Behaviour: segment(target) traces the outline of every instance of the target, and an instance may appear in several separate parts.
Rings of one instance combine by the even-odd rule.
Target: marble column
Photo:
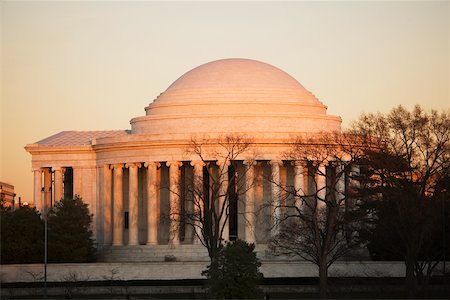
[[[229,183],[228,168],[232,162],[228,161],[217,161],[216,163],[219,168],[219,197],[218,202],[219,216],[221,213],[221,217],[219,221],[219,229],[223,229],[222,237],[223,241],[229,241],[229,204],[228,189]]]
[[[245,177],[245,236],[245,240],[249,243],[255,243],[256,240],[255,235],[256,218],[255,211],[255,202],[254,183],[255,177],[254,166],[256,165],[256,161],[252,160],[245,160],[244,165],[246,166]]]
[[[111,245],[112,241],[112,223],[111,200],[112,180],[112,176],[111,169],[110,165],[104,165],[103,168],[103,227],[104,245]]]
[[[123,170],[124,164],[116,164],[113,166],[114,170],[114,180],[113,195],[114,199],[113,210],[114,219],[113,232],[113,246],[122,246],[123,244],[124,217],[123,205]]]
[[[345,197],[345,168],[343,164],[339,164],[341,165],[336,166],[336,176],[338,176],[336,184],[336,199],[338,203],[342,201]],[[341,203],[341,205],[345,205],[345,203]]]
[[[58,167],[54,167],[53,169],[54,173],[54,177],[55,195],[55,201],[60,201],[63,197],[63,176],[64,168]]]
[[[358,165],[353,165],[355,164],[351,165],[351,175],[349,176],[349,180],[348,185],[349,193],[356,194],[354,193],[358,194],[358,191],[360,187],[360,180],[359,182],[358,178],[360,175],[360,166]],[[358,199],[354,197],[350,197],[346,202],[346,210],[351,212],[354,208],[356,204],[359,199]]]
[[[157,169],[160,165],[158,162],[147,162],[143,165],[147,168],[147,181],[146,185],[147,191],[147,202],[148,200],[147,209],[147,227],[148,225],[147,234],[147,245],[158,245],[158,235],[159,213],[159,207],[158,203],[159,199],[158,194]]]
[[[83,167],[79,166],[77,167],[73,167],[73,192],[74,196],[77,195],[82,197],[83,195],[83,171]]]
[[[358,165],[351,165],[351,174],[349,182],[349,184],[352,189],[356,189],[356,190],[360,188],[360,182],[358,179],[358,178],[360,175],[360,166]]]
[[[44,168],[44,211],[45,211],[51,208],[52,203],[52,175],[51,168]]]
[[[33,203],[37,210],[43,213],[42,192],[42,172],[41,168],[33,168],[32,171],[33,171],[34,181]]]
[[[181,167],[182,163],[178,161],[173,161],[169,162],[166,162],[166,164],[169,168],[169,181],[170,191],[169,195],[170,217],[169,242],[169,245],[174,246],[178,246],[180,243],[180,229],[181,211],[180,188],[179,186],[180,176],[179,168]]]
[[[275,236],[278,232],[278,225],[281,219],[281,210],[282,212],[281,205],[281,186],[280,169],[280,165],[282,165],[282,160],[270,160],[271,170],[271,174],[272,178],[271,187],[271,205],[272,209],[271,216],[272,219],[271,224],[271,237]]]
[[[294,168],[294,179],[295,199],[295,204],[298,209],[301,209],[302,203],[302,198],[305,194],[304,181],[304,163],[301,161],[295,161],[293,162]]]
[[[140,167],[140,163],[127,163],[125,167],[129,168],[129,194],[128,192],[129,198],[129,236],[128,245],[139,245],[138,235],[139,231],[138,230],[138,168]]]
[[[326,197],[326,167],[323,163],[318,166],[316,179],[317,201],[317,208],[321,209],[326,207],[326,203],[324,202]]]
[[[203,168],[206,164],[202,161],[191,161],[191,165],[194,167],[193,178],[194,203],[194,231],[195,229],[193,244],[200,244],[199,236],[202,237],[202,230],[204,214],[204,201],[203,197],[204,193],[203,188],[204,190],[203,181]]]

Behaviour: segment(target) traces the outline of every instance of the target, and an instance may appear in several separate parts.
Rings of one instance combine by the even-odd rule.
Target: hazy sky
[[[400,2],[385,1],[365,2],[84,2],[30,2],[4,1],[0,3],[1,16],[1,59],[0,180],[15,184],[16,194],[26,201],[32,197],[31,157],[23,147],[63,130],[93,130],[130,129],[129,120],[134,117],[144,115],[144,108],[182,74],[199,65],[216,59],[236,57],[257,59],[279,67],[294,77],[328,106],[328,113],[343,116],[344,126],[364,112],[387,111],[398,103],[410,108],[419,103],[427,108],[446,109],[450,108],[449,85],[449,24],[450,6],[448,1]]]

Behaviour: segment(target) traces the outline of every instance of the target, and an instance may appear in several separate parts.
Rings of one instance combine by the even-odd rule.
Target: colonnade
[[[124,201],[123,172],[124,168],[128,168],[128,188],[129,214],[128,241],[127,245],[139,245],[139,234],[138,211],[140,210],[138,198],[138,168],[145,168],[146,176],[145,190],[147,205],[147,210],[145,214],[147,218],[147,232],[146,245],[158,245],[159,219],[160,183],[161,179],[156,172],[164,162],[134,162],[108,165],[104,165],[103,188],[104,186],[103,227],[105,237],[111,236],[111,241],[106,237],[104,243],[119,246],[124,245]],[[168,236],[169,244],[176,246],[181,243],[180,234],[181,211],[180,184],[180,167],[184,164],[180,161],[169,161],[164,163],[168,167],[169,179],[169,217]],[[244,237],[240,237],[251,243],[256,242],[255,232],[257,207],[255,207],[255,188],[253,184],[254,168],[257,162],[252,160],[243,161],[245,187],[244,200],[245,198],[244,212],[240,211],[244,216],[245,220]],[[271,175],[270,185],[271,191],[271,227],[271,236],[277,233],[277,223],[281,216],[281,199],[282,185],[280,173],[280,167],[284,165],[282,160],[269,160]],[[301,197],[308,188],[305,184],[307,173],[306,162],[292,162],[294,172],[293,185],[297,192],[294,201],[299,207],[302,201]],[[325,197],[326,189],[326,165],[318,165],[319,171],[315,181],[319,197]],[[193,178],[197,178],[196,184],[202,184],[203,174],[203,169],[207,165],[202,161],[190,161],[188,165],[193,167]],[[228,175],[229,162],[214,161],[207,164],[214,164],[221,170],[219,176]],[[229,241],[229,221],[222,217],[220,227],[224,226],[223,239]],[[220,195],[227,193],[228,185],[228,177],[218,179],[220,185],[219,190]],[[228,201],[228,197],[219,197],[218,207],[223,207],[223,201]],[[345,185],[342,181],[339,188],[344,189]],[[193,243],[199,243],[194,234]],[[194,209],[198,210],[202,208],[195,205]],[[201,203],[198,198],[195,203]],[[200,197],[194,193],[193,197]],[[111,215],[114,221],[111,223]]]
[[[34,183],[33,202],[34,206],[42,213],[43,213],[52,206],[52,168],[48,167],[43,168],[34,168],[33,171]],[[61,168],[54,168],[55,172],[55,198],[61,199],[62,195],[63,187],[62,176],[62,172]]]
[[[97,190],[102,191],[89,195],[95,199],[83,199],[90,204],[89,210],[94,213],[94,223],[105,245],[121,246],[145,244],[151,246],[161,242],[159,237],[160,231],[161,179],[161,166],[168,167],[168,188],[170,192],[166,194],[170,211],[168,215],[168,243],[174,246],[181,244],[180,229],[182,218],[181,179],[181,167],[189,167],[197,184],[203,184],[204,168],[213,165],[221,170],[220,174],[225,177],[219,179],[219,194],[223,195],[228,192],[228,169],[231,162],[218,160],[208,162],[198,161],[183,162],[179,161],[156,162],[156,161],[109,164],[93,168],[94,178],[83,178],[79,175],[73,177],[73,186],[87,185],[86,180],[91,180]],[[306,161],[294,161],[284,162],[280,160],[261,161],[245,160],[239,162],[245,184],[243,186],[245,192],[239,195],[239,200],[244,200],[238,212],[245,218],[245,223],[240,225],[240,238],[252,243],[257,242],[256,233],[258,205],[261,195],[257,190],[263,187],[255,185],[255,165],[266,166],[270,175],[268,197],[270,211],[270,231],[270,235],[276,235],[278,227],[277,223],[281,217],[283,204],[281,194],[287,179],[281,176],[280,167],[290,165],[292,177],[290,181],[295,192],[293,199],[296,206],[301,207],[302,198],[311,188],[309,181],[310,171]],[[57,167],[34,168],[34,204],[41,212],[52,203],[52,179],[54,188],[53,195],[54,199],[61,199],[65,194],[64,177],[65,168]],[[327,167],[323,164],[314,167],[318,169],[314,179],[314,187],[319,198],[325,198],[327,183]],[[225,222],[223,218],[220,227],[224,226],[223,240],[230,240],[229,219]],[[341,178],[336,187],[340,192],[338,197],[344,197],[345,189],[345,179]],[[219,197],[219,207],[223,207],[223,201],[228,201],[229,197]],[[125,234],[125,211],[128,217],[128,230]],[[192,209],[197,213],[204,208],[195,205]],[[143,186],[139,182],[139,174],[144,177]],[[200,243],[194,233],[192,243]],[[127,169],[128,183],[124,175],[124,169]],[[342,166],[336,166],[336,172],[341,171]],[[142,217],[146,218],[146,223],[138,220]],[[203,203],[196,198],[195,203]],[[326,205],[321,200],[318,205]],[[126,192],[127,201],[123,198]],[[145,230],[145,238],[141,232]],[[195,193],[193,197],[200,197]],[[142,228],[144,223],[147,228]]]
[[[71,167],[51,166],[53,167],[41,167],[33,168],[33,182],[34,186],[33,195],[33,200],[32,204],[42,213],[47,209],[51,208],[55,203],[65,197],[73,197],[74,193],[74,189],[73,168]],[[76,171],[78,184],[81,185],[81,169]],[[81,189],[78,189],[76,193],[81,194]],[[92,176],[88,176],[87,180],[90,180]]]

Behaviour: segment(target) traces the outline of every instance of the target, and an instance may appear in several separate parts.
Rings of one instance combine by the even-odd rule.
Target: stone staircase
[[[182,244],[175,247],[171,247],[168,245],[158,245],[114,246],[105,247],[99,251],[98,262],[167,262],[171,261],[190,262],[208,262],[209,260],[208,254],[206,248],[201,245],[186,244]],[[287,258],[271,256],[265,244],[255,246],[258,257],[262,260],[282,260]]]
[[[98,261],[103,262],[153,262],[176,261],[209,261],[209,259],[206,248],[201,245],[191,245],[180,245],[175,247],[171,247],[167,245],[154,245],[150,246],[148,245],[126,246],[110,246],[102,249],[98,258]]]

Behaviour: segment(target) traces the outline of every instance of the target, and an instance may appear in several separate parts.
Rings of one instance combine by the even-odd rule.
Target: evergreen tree
[[[23,206],[13,211],[9,208],[2,207],[0,212],[1,216],[1,264],[16,263],[39,263],[44,261],[44,223],[36,209],[28,206]]]
[[[92,238],[93,234],[90,228],[92,220],[92,216],[89,212],[88,205],[84,203],[82,199],[76,195],[74,199],[64,199],[57,203],[54,208],[50,211],[48,219],[48,256],[50,262],[85,262],[94,260],[95,252]]]
[[[211,298],[222,299],[257,299],[263,297],[263,293],[259,286],[262,280],[263,276],[259,271],[261,264],[256,256],[254,244],[249,244],[241,240],[237,240],[229,243],[219,251],[217,256],[202,274],[207,276],[207,285]]]

